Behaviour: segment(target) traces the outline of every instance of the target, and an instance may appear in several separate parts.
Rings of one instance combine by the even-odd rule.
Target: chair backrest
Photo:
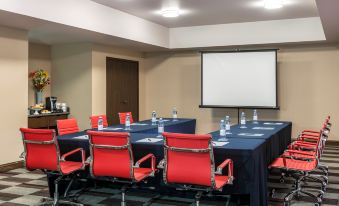
[[[90,166],[90,171],[92,176],[96,177],[100,176],[133,179],[133,165],[134,163],[132,150],[130,142],[129,133],[102,132],[90,131],[86,131],[90,137],[90,149],[92,158]]]
[[[98,123],[99,117],[102,117],[103,121],[103,125],[104,127],[108,127],[108,124],[106,115],[95,115],[90,117],[91,124],[91,128],[93,129],[97,129],[98,127]]]
[[[168,133],[164,132],[163,135],[165,140],[164,143],[164,154],[165,158],[164,175],[164,179],[165,183],[176,183],[196,185],[211,187],[215,187],[214,164],[214,158],[213,151],[211,143],[211,135],[196,135],[188,134]]]
[[[127,114],[129,114],[130,118],[130,123],[133,123],[133,119],[132,114],[131,112],[120,112],[119,114],[118,112],[120,123],[121,124],[125,124]]]
[[[70,134],[74,133],[79,132],[79,128],[76,119],[72,118],[71,119],[57,120],[57,124],[58,134],[61,135]]]
[[[31,170],[40,169],[42,170],[59,171],[59,162],[60,158],[59,154],[59,150],[54,130],[44,129],[36,129],[20,128],[22,135],[23,143],[25,151],[25,165],[26,169]]]

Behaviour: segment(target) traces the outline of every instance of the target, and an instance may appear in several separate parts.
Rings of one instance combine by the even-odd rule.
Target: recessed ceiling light
[[[163,17],[170,18],[178,17],[180,14],[180,13],[179,9],[175,8],[167,8],[169,9],[164,9],[160,12]]]
[[[264,3],[264,8],[269,9],[275,9],[282,8],[284,4],[284,0],[265,0]]]

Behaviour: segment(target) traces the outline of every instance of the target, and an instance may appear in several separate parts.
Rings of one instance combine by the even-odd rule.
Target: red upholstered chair
[[[328,183],[328,169],[326,165],[321,165],[319,161],[320,161],[330,129],[328,128],[329,118],[327,118],[320,131],[304,130],[300,136],[299,136],[298,140],[289,145],[289,149],[284,152],[282,156],[276,159],[268,168],[277,168],[281,170],[282,177],[281,177],[280,181],[283,182],[285,174],[289,174],[291,176],[295,178],[295,185],[294,189],[290,193],[285,196],[285,201],[284,205],[289,205],[289,201],[296,195],[303,194],[315,198],[316,202],[315,205],[320,205],[322,201],[326,187]],[[318,190],[319,194],[318,196],[303,190],[301,183],[307,181],[305,180],[309,180],[317,182],[321,184],[321,190]],[[325,175],[310,173],[316,170],[320,169]],[[272,196],[274,193],[272,191]]]
[[[90,172],[93,177],[110,177],[112,182],[128,183],[122,187],[122,196],[121,205],[125,205],[125,193],[128,185],[140,182],[144,180],[149,177],[153,177],[156,171],[156,159],[154,155],[150,153],[139,160],[134,164],[132,148],[130,141],[129,133],[106,132],[86,131],[90,137],[90,149],[91,153],[90,168]],[[150,160],[151,164],[150,168],[141,167],[139,166],[147,160]]]
[[[59,120],[57,120],[57,124],[58,134],[61,135],[70,134],[74,133],[79,132],[79,128],[76,119],[72,118],[71,119]]]
[[[118,113],[119,116],[120,124],[125,124],[127,114],[129,114],[130,118],[130,121],[131,125],[134,121],[133,120],[132,113],[130,112],[122,112]]]
[[[233,175],[233,163],[231,159],[227,159],[217,167],[217,171],[215,171],[214,156],[211,141],[211,135],[195,135],[189,134],[167,133],[163,133],[164,140],[164,159],[160,164],[160,168],[163,168],[163,178],[165,183],[169,185],[174,185],[177,187],[181,187],[184,189],[194,190],[198,191],[196,195],[196,204],[199,205],[199,201],[203,191],[207,192],[215,190],[221,191],[226,184],[232,184],[234,178]],[[228,170],[227,175],[223,175],[223,169],[228,165]]]
[[[289,205],[289,203],[295,195],[303,194],[313,198],[316,200],[316,205],[321,205],[326,185],[325,182],[309,174],[316,170],[318,166],[318,159],[317,154],[314,155],[306,153],[302,151],[294,150],[287,150],[282,156],[274,160],[272,164],[268,167],[271,169],[274,168],[282,170],[284,173],[288,172],[295,180],[295,185],[293,190],[285,196],[284,201],[284,205]],[[317,196],[311,193],[304,190],[301,185],[301,181],[302,182],[306,180],[311,180],[322,184],[322,189],[317,191],[319,191],[319,195]],[[295,155],[301,155],[304,157],[300,158],[296,157]]]
[[[97,129],[98,127],[98,123],[99,117],[102,117],[103,121],[103,125],[104,127],[108,127],[108,124],[106,115],[95,115],[90,117],[91,124],[91,128],[93,129]]]
[[[20,130],[22,134],[24,149],[24,151],[21,156],[24,160],[25,166],[27,170],[41,170],[47,173],[56,174],[60,176],[55,180],[55,189],[53,205],[58,205],[59,199],[58,189],[58,185],[61,180],[67,179],[71,179],[71,180],[65,192],[64,196],[66,197],[75,177],[74,174],[79,171],[85,169],[85,153],[83,149],[79,148],[69,152],[60,157],[60,153],[56,137],[54,130],[40,129],[33,129],[21,128]],[[76,153],[82,157],[82,162],[75,162],[65,160],[70,156],[76,154]]]

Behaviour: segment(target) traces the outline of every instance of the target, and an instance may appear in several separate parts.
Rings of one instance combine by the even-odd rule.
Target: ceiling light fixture
[[[175,8],[167,8],[169,9],[164,9],[160,12],[163,17],[170,18],[178,17],[180,14],[180,13],[179,9]]]
[[[264,3],[264,8],[269,9],[275,9],[282,8],[284,4],[284,0],[265,0]]]

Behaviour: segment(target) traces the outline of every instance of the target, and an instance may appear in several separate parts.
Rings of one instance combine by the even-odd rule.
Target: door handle
[[[127,100],[124,100],[119,103],[126,104],[129,102]]]

